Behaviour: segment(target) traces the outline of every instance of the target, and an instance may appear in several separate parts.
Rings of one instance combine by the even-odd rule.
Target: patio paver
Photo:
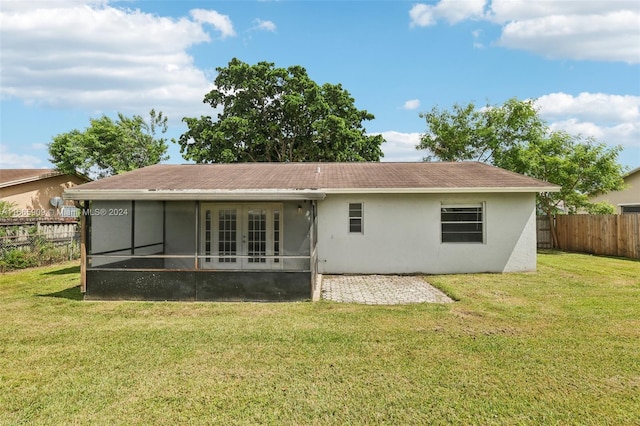
[[[356,303],[372,305],[386,305],[420,303],[450,303],[454,301],[441,291],[432,286],[423,278],[419,276],[379,275],[323,275],[322,280],[321,298],[325,300],[347,303]]]

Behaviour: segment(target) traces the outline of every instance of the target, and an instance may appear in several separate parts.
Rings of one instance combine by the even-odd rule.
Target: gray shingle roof
[[[58,175],[59,173],[52,169],[0,169],[0,187],[4,187],[37,180]]]
[[[117,193],[124,197],[129,193],[154,192],[158,194],[157,199],[167,199],[160,194],[167,193],[185,193],[198,194],[230,191],[251,193],[275,191],[286,192],[305,191],[317,191],[325,193],[356,192],[453,192],[476,191],[499,192],[535,192],[556,190],[557,186],[479,162],[432,163],[382,163],[253,163],[185,165],[155,165],[81,185],[67,191],[67,198],[78,199],[97,199],[95,194]],[[150,198],[150,193],[143,198]]]
[[[86,190],[123,190],[127,189],[148,190],[215,190],[310,189],[324,190],[339,189],[368,189],[403,188],[407,189],[448,188],[526,188],[536,189],[550,187],[548,183],[495,167],[476,162],[436,163],[254,163],[186,165],[155,165],[81,185],[75,189]]]

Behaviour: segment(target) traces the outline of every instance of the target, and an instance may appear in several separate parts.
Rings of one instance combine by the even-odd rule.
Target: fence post
[[[623,237],[624,233],[625,224],[623,220],[618,220],[615,227],[617,233],[616,244],[617,244],[616,251],[615,255],[624,257],[630,255],[627,252],[627,246],[624,241]]]
[[[87,259],[86,242],[87,234],[86,230],[87,226],[87,222],[85,212],[88,211],[88,202],[84,202],[82,206],[80,217],[80,256],[81,260],[80,273],[80,289],[83,294],[86,290],[86,277]]]
[[[566,248],[567,244],[565,240],[566,236],[566,233],[564,229],[564,224],[562,220],[562,215],[554,215],[554,219],[556,228],[557,243],[557,247],[554,247],[555,249],[562,250]]]

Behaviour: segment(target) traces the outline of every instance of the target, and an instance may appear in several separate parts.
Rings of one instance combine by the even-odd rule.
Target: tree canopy
[[[167,117],[161,112],[156,113],[152,108],[150,112],[148,123],[140,116],[127,117],[120,113],[115,121],[106,116],[95,119],[90,119],[90,126],[83,131],[75,129],[69,132],[55,136],[49,146],[50,161],[55,165],[57,169],[65,173],[79,173],[96,178],[100,178],[158,163],[164,160],[168,159],[166,139],[156,137],[157,132],[165,133],[167,129]]]
[[[419,114],[426,120],[427,130],[416,149],[427,149],[429,153],[425,160],[437,159],[443,161],[456,161],[473,160],[493,164],[499,162],[503,153],[518,145],[525,145],[542,137],[548,129],[537,113],[532,101],[522,101],[515,99],[510,99],[500,106],[486,106],[479,110],[473,102],[466,105],[454,104],[451,111],[435,107],[429,112]]]
[[[367,135],[362,122],[374,119],[373,114],[356,108],[352,96],[339,84],[318,84],[310,79],[303,67],[276,68],[273,63],[263,62],[251,65],[234,58],[226,67],[219,67],[214,89],[206,94],[203,101],[219,112],[215,121],[209,116],[182,119],[189,128],[178,140],[184,158],[199,163],[218,162],[222,163],[241,162],[358,161],[378,161],[383,155],[381,148],[384,139],[379,135]]]
[[[557,213],[575,213],[582,210],[594,213],[613,213],[613,207],[589,202],[592,196],[624,188],[623,167],[616,162],[621,146],[610,147],[593,139],[552,130],[539,116],[533,101],[510,99],[502,105],[496,106],[487,105],[479,110],[473,103],[463,106],[455,104],[451,111],[434,108],[429,112],[420,115],[426,120],[427,129],[416,149],[425,149],[429,151],[426,161],[434,159],[449,161],[475,160],[484,162],[561,186],[560,192],[539,194],[537,200],[538,210],[550,217]],[[557,236],[552,228],[553,239],[557,244]]]

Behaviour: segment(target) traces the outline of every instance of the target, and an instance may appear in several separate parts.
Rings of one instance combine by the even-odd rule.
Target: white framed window
[[[621,205],[621,213],[624,214],[636,213],[640,213],[640,205]]]
[[[363,203],[349,203],[349,209],[348,213],[349,221],[349,233],[363,233]]]
[[[484,232],[484,203],[476,204],[441,204],[441,243],[484,243],[485,239]]]

